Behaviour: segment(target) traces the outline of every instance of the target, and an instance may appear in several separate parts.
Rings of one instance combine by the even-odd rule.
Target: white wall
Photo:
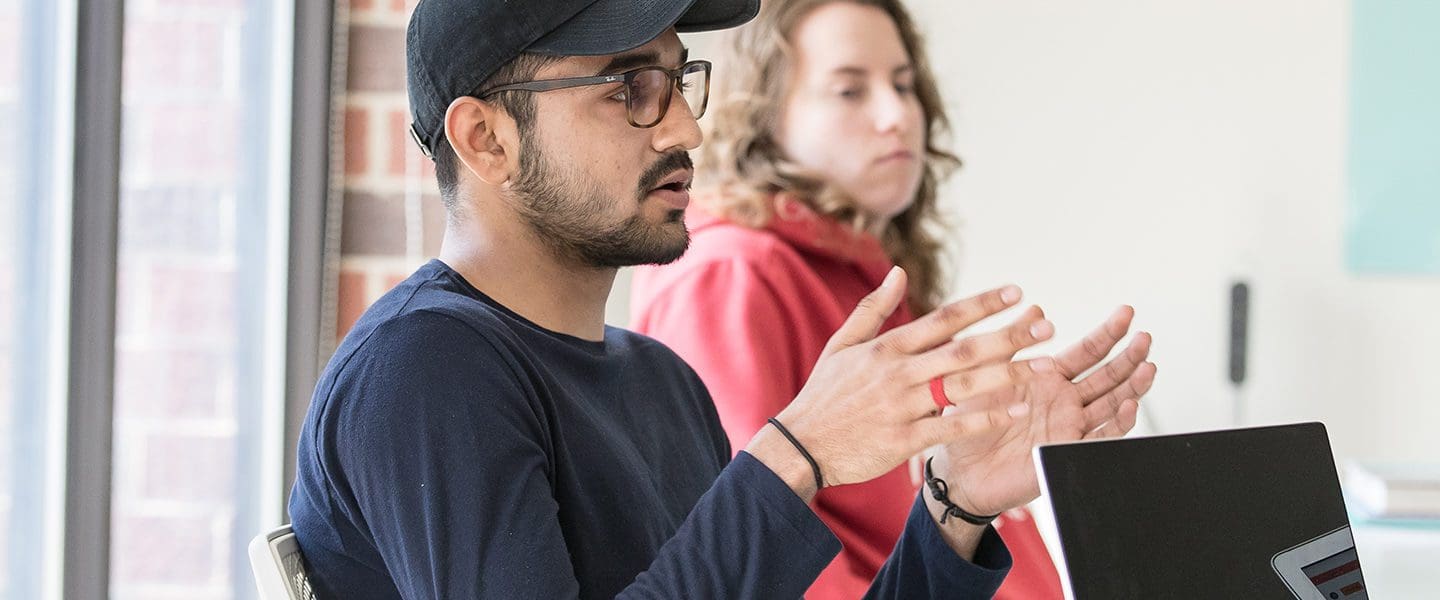
[[[1328,423],[1338,456],[1440,457],[1440,345],[1440,278],[1355,276],[1343,268],[1349,3],[1339,0],[1227,0],[1210,2],[1095,0],[1081,2],[975,0],[915,3],[956,123],[955,144],[969,164],[947,189],[946,199],[963,221],[960,291],[971,291],[1006,280],[1018,281],[1053,315],[1065,339],[1075,339],[1114,302],[1135,304],[1139,326],[1154,332],[1160,374],[1147,408],[1165,431],[1228,426],[1231,393],[1225,376],[1229,282],[1240,275],[1253,282],[1251,378],[1245,393],[1250,424],[1315,419]]]
[[[1154,333],[1159,377],[1145,409],[1164,432],[1229,427],[1231,392],[1226,376],[1228,289],[1233,277],[1247,276],[1253,288],[1248,424],[1317,420],[1327,423],[1338,457],[1440,458],[1440,278],[1355,276],[1343,268],[1344,193],[1349,4],[1341,0],[1094,0],[1063,2],[1052,0],[931,0],[909,4],[928,34],[929,48],[955,124],[954,145],[968,164],[945,188],[943,204],[961,224],[955,247],[960,256],[956,296],[1013,280],[1058,323],[1060,344],[1074,341],[1119,302],[1137,307],[1137,326]],[[628,283],[622,279],[611,307],[612,322],[623,324]],[[690,38],[701,57],[708,40]]]

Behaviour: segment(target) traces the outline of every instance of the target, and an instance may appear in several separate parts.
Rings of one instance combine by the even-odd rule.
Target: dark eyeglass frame
[[[675,69],[669,69],[659,66],[646,66],[616,74],[539,80],[500,85],[476,94],[477,98],[483,99],[505,91],[518,91],[541,92],[578,87],[616,83],[623,83],[626,91],[627,120],[631,126],[639,128],[650,128],[659,124],[664,118],[673,99],[673,94],[685,75],[699,70],[705,72],[704,88],[700,106],[694,115],[695,120],[702,117],[708,105],[709,86],[711,78],[712,63],[704,60],[694,60],[686,63]],[[649,71],[656,71],[665,75],[668,80],[657,116],[651,123],[640,123],[635,120],[636,108],[633,103],[636,97],[632,85],[637,76]]]

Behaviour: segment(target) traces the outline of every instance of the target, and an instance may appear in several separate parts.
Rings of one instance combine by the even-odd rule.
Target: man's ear
[[[485,102],[472,97],[460,97],[453,101],[448,108],[445,117],[445,133],[460,162],[480,179],[493,186],[501,186],[512,179],[518,166],[518,132],[514,119],[496,104]]]

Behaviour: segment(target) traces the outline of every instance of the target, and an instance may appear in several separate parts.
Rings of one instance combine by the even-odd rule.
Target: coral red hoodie
[[[671,265],[639,267],[634,275],[631,329],[661,340],[694,367],[710,391],[734,452],[744,448],[752,436],[798,394],[825,344],[862,297],[878,286],[893,265],[876,238],[819,215],[783,195],[776,197],[776,215],[764,229],[747,228],[692,207],[687,216],[692,245],[682,258]],[[844,544],[844,549],[807,592],[812,600],[850,599],[861,597],[898,540],[921,482],[917,460],[868,482],[824,489],[814,499],[814,509]],[[1058,576],[1028,510],[1016,509],[996,520],[994,524],[1014,556],[1014,567],[996,597],[1004,599],[1062,598]],[[903,304],[883,327],[888,329],[913,319]]]

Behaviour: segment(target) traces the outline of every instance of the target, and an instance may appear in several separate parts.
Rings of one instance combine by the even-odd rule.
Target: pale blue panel
[[[1349,168],[1349,211],[1347,223],[1347,262],[1352,271],[1367,273],[1440,274],[1440,0],[1353,0],[1352,5],[1353,30],[1352,45]]]

